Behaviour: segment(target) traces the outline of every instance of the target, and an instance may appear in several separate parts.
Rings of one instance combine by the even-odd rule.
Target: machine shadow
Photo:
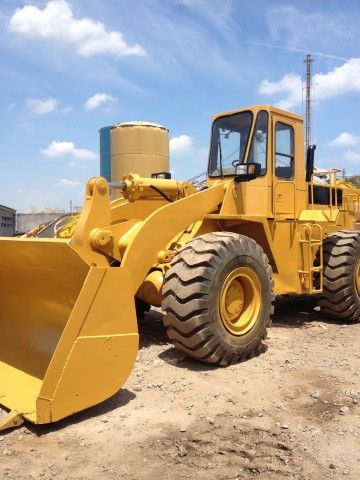
[[[139,322],[140,349],[145,349],[155,345],[168,346],[168,348],[159,354],[159,358],[165,362],[171,365],[196,371],[205,371],[210,370],[216,367],[198,362],[187,357],[175,348],[167,337],[163,323],[164,313],[159,309],[151,309]]]
[[[174,347],[172,347],[167,350],[159,354],[159,357],[167,363],[174,365],[179,368],[196,372],[202,372],[211,371],[224,368],[228,368],[218,365],[207,364],[197,360],[191,358],[184,355],[180,352]],[[268,350],[268,346],[264,343],[263,343],[254,358],[255,358],[263,354]],[[248,359],[247,362],[251,361],[253,359]]]
[[[138,321],[139,332],[140,340],[140,349],[145,349],[150,347],[154,345],[167,345],[171,346],[171,341],[167,338],[164,326],[163,325],[163,319],[164,315],[160,309],[156,309],[152,308],[149,312],[145,314],[143,318]]]
[[[23,425],[34,434],[39,437],[57,431],[61,430],[71,425],[74,425],[90,419],[94,419],[103,416],[116,409],[124,406],[136,398],[136,394],[124,388],[123,388],[107,400],[99,404],[57,422],[43,425],[35,425],[27,422]]]
[[[314,296],[306,295],[287,295],[277,297],[275,304],[275,310],[273,318],[272,328],[308,328],[316,322],[320,322],[328,324],[340,325],[344,323],[321,312],[316,308],[317,300]],[[173,347],[166,334],[163,324],[163,312],[159,309],[151,309],[139,323],[140,343],[140,349],[147,348],[153,345],[169,346],[159,354],[159,358],[169,364],[185,369],[193,371],[207,371],[216,369],[221,367],[202,363],[188,357]],[[265,341],[258,352],[257,356],[261,355],[267,351],[268,347]]]
[[[272,328],[303,328],[309,326],[314,322],[319,322],[337,325],[335,324],[341,325],[343,322],[328,315],[323,313],[318,309],[316,309],[317,303],[316,297],[308,295],[288,295],[276,297],[275,305],[275,310],[273,318]]]
[[[144,317],[139,323],[140,345],[140,349],[147,348],[153,345],[166,345],[170,347],[163,351],[159,354],[159,358],[168,364],[187,370],[202,372],[215,370],[219,368],[225,368],[215,365],[207,364],[188,357],[173,346],[171,342],[167,337],[163,324],[164,313],[160,309],[152,310],[144,316]],[[261,355],[266,352],[268,348],[266,344],[263,344],[259,350],[257,356]]]

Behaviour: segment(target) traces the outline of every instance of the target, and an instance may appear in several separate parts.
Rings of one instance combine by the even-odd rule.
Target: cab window
[[[294,133],[293,128],[289,125],[279,122],[275,126],[275,174],[278,178],[289,179],[293,178],[294,170]]]
[[[216,177],[232,176],[236,175],[236,166],[245,162],[245,154],[250,134],[253,116],[252,111],[245,111],[220,117],[214,121],[212,129],[212,136],[209,161],[209,176]]]
[[[261,175],[264,175],[266,173],[267,165],[267,149],[268,127],[268,115],[266,111],[260,111],[258,114],[253,135],[252,143],[249,158],[249,162],[254,163],[259,163],[261,166]]]

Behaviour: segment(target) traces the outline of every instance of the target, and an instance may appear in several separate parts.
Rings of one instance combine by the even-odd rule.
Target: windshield
[[[209,175],[214,177],[219,176],[228,176],[235,175],[236,171],[236,166],[244,162],[245,153],[251,127],[252,115],[251,111],[247,111],[219,118],[213,122],[212,137],[210,152],[209,167]]]

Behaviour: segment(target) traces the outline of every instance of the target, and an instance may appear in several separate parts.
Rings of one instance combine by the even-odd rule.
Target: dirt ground
[[[101,405],[52,426],[35,427],[29,424],[0,436],[0,474],[2,479],[126,479],[130,480],[177,479],[218,480],[277,479],[316,480],[339,479],[360,480],[360,380],[360,325],[344,325],[327,318],[304,303],[278,304],[272,327],[263,350],[255,359],[227,368],[214,368],[189,360],[175,350],[165,337],[160,311],[147,314],[141,325],[141,347],[135,369],[125,386],[117,395]]]

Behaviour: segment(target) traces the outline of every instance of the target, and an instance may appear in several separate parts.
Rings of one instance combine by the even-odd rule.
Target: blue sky
[[[315,96],[312,140],[317,144],[316,163],[320,166],[341,166],[350,174],[360,173],[360,3],[356,0],[309,1],[215,0],[68,0],[36,1],[0,0],[0,94],[1,144],[0,156],[2,176],[0,203],[25,211],[31,206],[67,208],[71,199],[74,204],[81,204],[86,179],[99,173],[98,146],[98,128],[123,121],[142,120],[161,123],[170,129],[171,166],[176,178],[188,178],[205,169],[212,114],[252,104],[266,103],[275,104],[302,114],[302,79],[304,68],[302,61],[307,51],[313,53]]]

